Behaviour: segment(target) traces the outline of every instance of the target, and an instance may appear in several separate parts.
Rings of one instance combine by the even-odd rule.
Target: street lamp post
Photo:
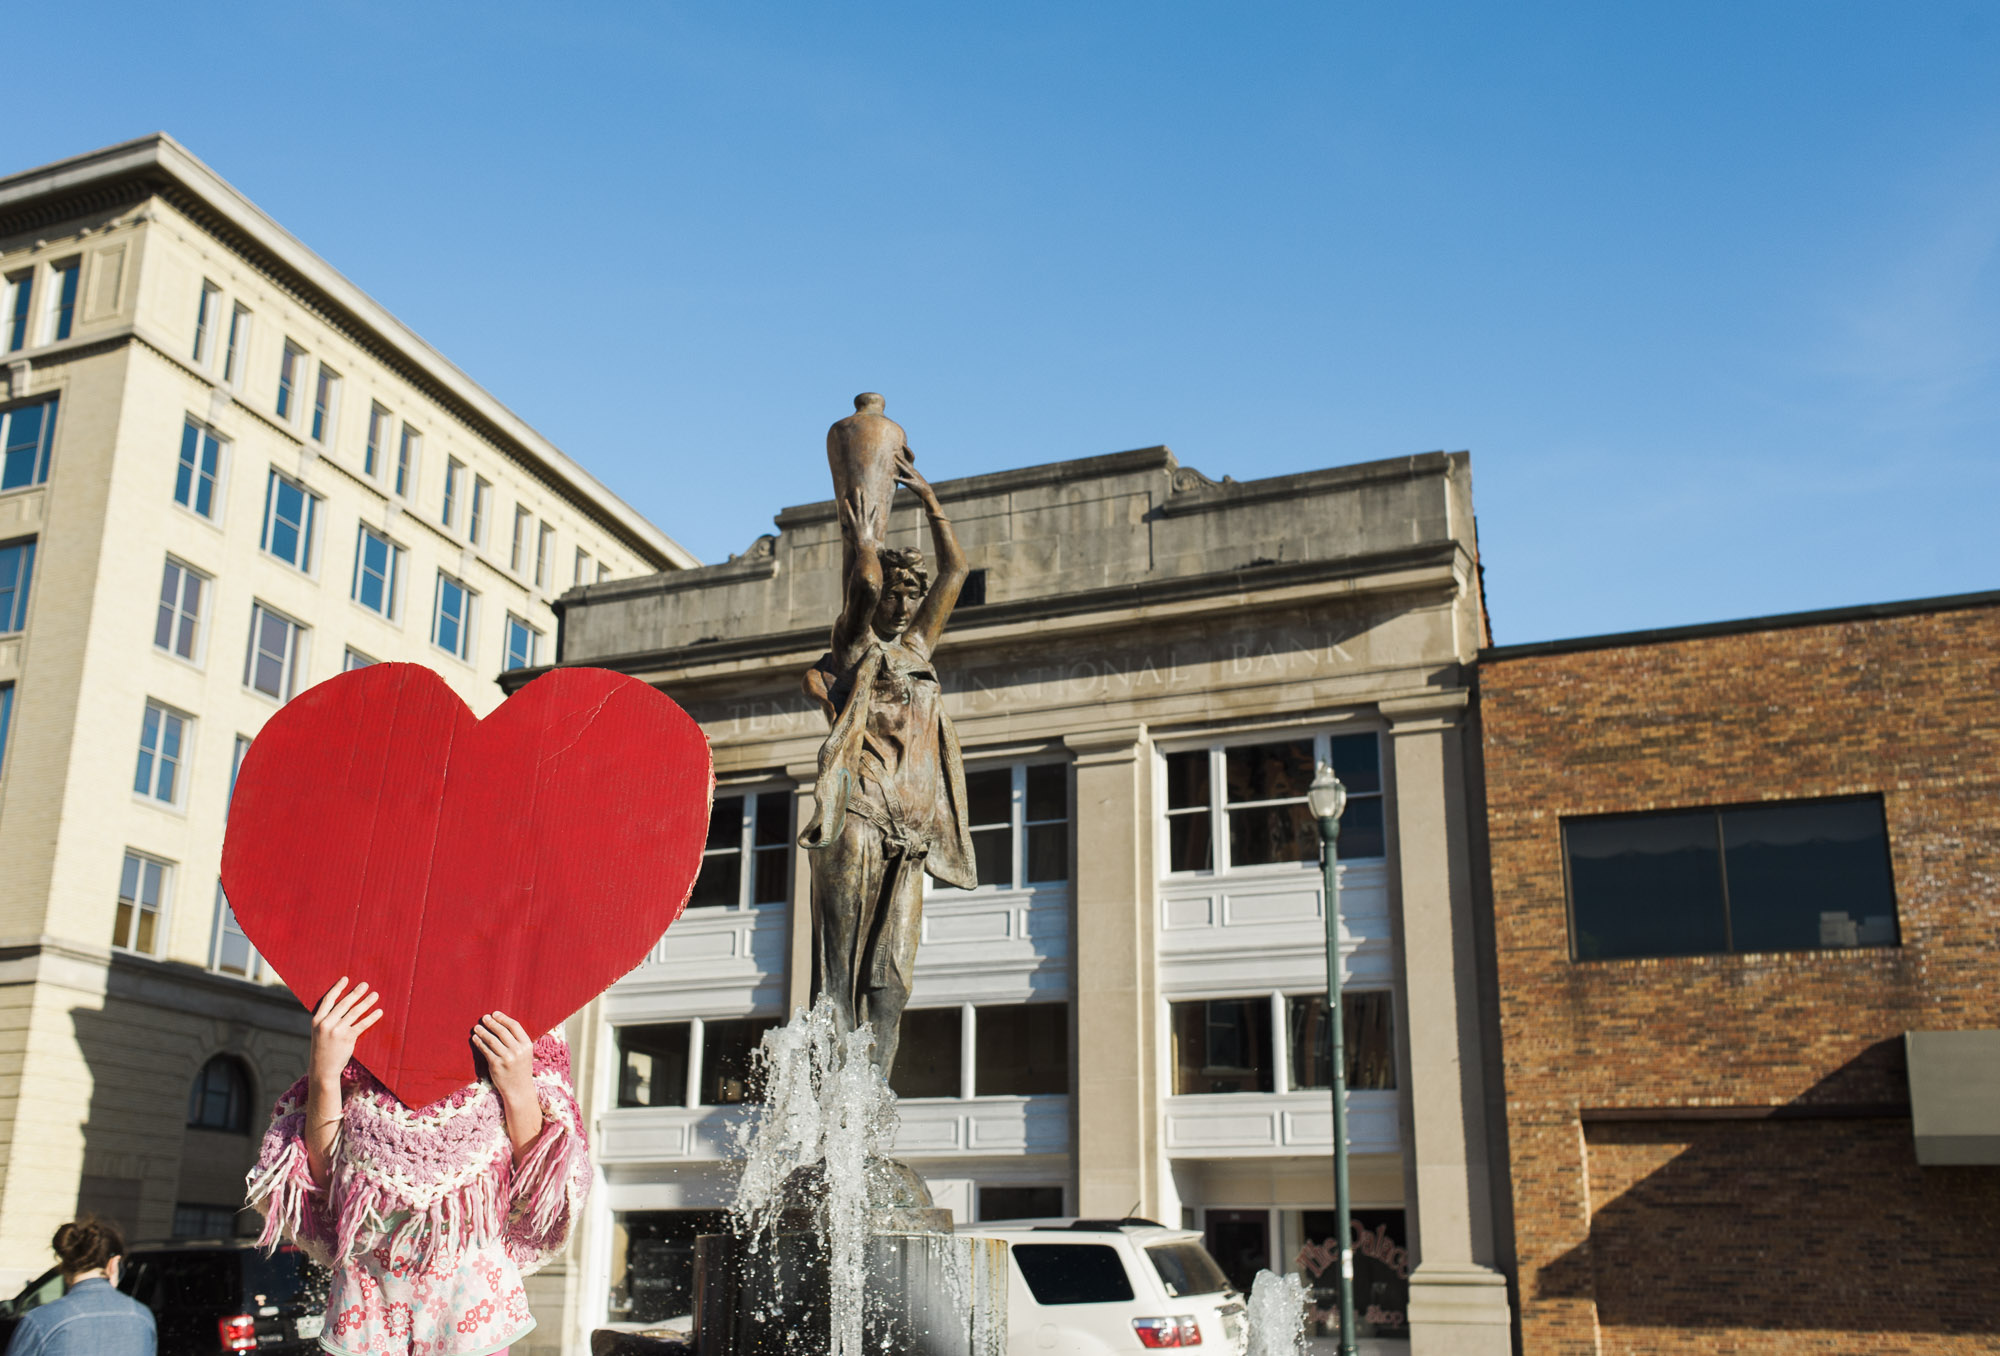
[[[1308,806],[1317,821],[1321,842],[1324,879],[1327,977],[1326,1007],[1330,1026],[1335,1192],[1335,1223],[1339,1261],[1339,1356],[1356,1356],[1355,1317],[1351,1236],[1343,1008],[1341,972],[1337,843],[1340,819],[1348,792],[1328,763],[1320,762],[1307,793]]]

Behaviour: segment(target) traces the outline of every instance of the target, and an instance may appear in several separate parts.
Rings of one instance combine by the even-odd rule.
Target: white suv
[[[1146,1220],[1059,1219],[959,1226],[959,1233],[1005,1240],[1009,1246],[1008,1354],[1012,1356],[1127,1356],[1146,1349],[1200,1347],[1200,1356],[1243,1356],[1247,1343],[1246,1308],[1194,1231],[1171,1229]]]

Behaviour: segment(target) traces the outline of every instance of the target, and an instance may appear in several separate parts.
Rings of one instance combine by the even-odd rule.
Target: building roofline
[[[1477,656],[1481,663],[1611,648],[1630,647],[1764,631],[1882,619],[1985,607],[2000,606],[2000,590],[1993,590],[1705,623],[1485,648]]]
[[[212,212],[269,261],[330,303],[334,321],[352,324],[364,333],[352,337],[374,340],[426,375],[443,397],[497,443],[564,489],[656,567],[692,568],[701,562],[618,496],[169,135],[159,132],[0,178],[0,222],[67,197],[101,192],[123,182],[175,187]]]

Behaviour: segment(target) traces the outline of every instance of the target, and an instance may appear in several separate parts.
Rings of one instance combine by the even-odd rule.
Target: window
[[[401,430],[393,489],[398,496],[407,497],[414,482],[421,445],[421,437],[405,421]]]
[[[310,427],[310,436],[314,441],[327,444],[332,442],[337,414],[340,382],[339,375],[322,362],[318,369]]]
[[[0,774],[4,774],[6,763],[6,756],[15,686],[11,683],[0,684]]]
[[[700,1092],[703,1106],[733,1105],[757,1100],[761,1093],[757,1083],[753,1056],[766,1032],[781,1024],[777,1018],[764,1017],[703,1022]]]
[[[394,620],[398,614],[397,597],[402,548],[364,524],[359,529],[351,596],[356,602],[387,619]]]
[[[521,572],[525,556],[525,546],[528,527],[532,520],[530,513],[526,508],[517,504],[516,508],[510,556],[510,569],[517,574]]]
[[[1580,960],[1893,946],[1899,938],[1882,800],[1877,795],[1851,798],[1769,803],[1662,813],[1565,819],[1563,825],[1574,955]]]
[[[491,498],[491,484],[485,478],[475,476],[473,487],[468,528],[468,540],[475,546],[483,546],[488,504]]]
[[[1270,1092],[1274,1090],[1271,1020],[1271,1002],[1267,996],[1215,999],[1171,1004],[1171,1026],[1175,1073],[1174,1091],[1177,1095],[1215,1093]]]
[[[32,270],[26,270],[5,278],[4,292],[0,292],[5,304],[4,315],[8,351],[19,351],[26,346],[31,315],[34,274]]]
[[[702,865],[687,907],[745,907],[768,903],[783,903],[789,898],[792,833],[792,793],[782,790],[770,790],[746,794],[718,795],[713,801]]]
[[[280,701],[288,700],[294,689],[304,628],[298,624],[258,603],[253,606],[249,645],[244,678],[245,685]]]
[[[453,525],[455,516],[459,482],[464,465],[455,458],[448,458],[445,473],[441,520],[447,528]]]
[[[112,943],[115,948],[147,954],[154,953],[158,939],[159,924],[169,882],[170,867],[162,861],[128,850],[123,861]]]
[[[974,1090],[975,1096],[1061,1094],[1069,1093],[1069,1028],[1067,1003],[1034,1003],[985,1006],[975,1009],[975,1068]]]
[[[1269,864],[1315,862],[1319,855],[1318,830],[1304,799],[1318,760],[1329,760],[1349,793],[1336,848],[1343,862],[1385,856],[1384,814],[1378,738],[1374,733],[1306,736],[1275,742],[1215,747],[1170,753],[1165,757],[1167,852],[1170,871],[1207,871]]]
[[[198,661],[202,605],[208,578],[168,556],[164,566],[154,640],[155,646],[189,661]]]
[[[986,601],[987,570],[983,567],[967,570],[956,605],[960,607],[983,606]]]
[[[957,1098],[963,1096],[1025,1096],[1069,1093],[1069,1008],[1067,1003],[1021,1003],[905,1010],[891,1085],[899,1096],[909,1098]],[[968,1052],[972,1061],[969,1080],[963,1063]]]
[[[1044,1306],[1132,1301],[1134,1292],[1117,1249],[1102,1243],[1017,1243],[1010,1246],[1009,1253],[1036,1302]]]
[[[303,571],[310,572],[312,563],[313,531],[317,499],[308,489],[273,468],[269,476],[264,524],[260,546],[271,555]]]
[[[282,349],[280,371],[275,406],[276,415],[282,420],[290,420],[295,388],[304,351],[287,338]]]
[[[36,542],[30,539],[0,545],[0,635],[21,631],[25,628]]]
[[[610,568],[607,563],[599,562],[597,570],[596,582],[604,582],[610,577]]]
[[[577,547],[575,555],[575,565],[573,579],[573,586],[579,586],[589,582],[589,570],[591,563],[591,558],[588,552],[582,547]]]
[[[539,648],[543,633],[516,615],[509,613],[506,619],[506,655],[504,669],[511,670],[535,667],[539,662]]]
[[[649,1325],[690,1312],[694,1302],[694,1250],[698,1236],[726,1232],[731,1228],[729,1216],[722,1210],[672,1210],[616,1213],[611,1216],[610,1261],[606,1314],[609,1322]],[[59,1276],[55,1298],[61,1294]]]
[[[373,665],[378,661],[348,646],[345,650],[341,671],[345,672]]]
[[[1069,845],[1068,766],[1060,762],[989,769],[968,773],[965,778],[971,834],[977,860],[979,884],[1005,888],[1067,881],[1069,874]]]
[[[51,299],[51,339],[55,341],[67,340],[72,334],[80,275],[80,259],[74,258],[53,264],[52,271],[54,275]]]
[[[247,348],[251,314],[248,308],[240,304],[232,306],[224,354],[223,381],[234,385],[242,368],[243,356]]]
[[[461,659],[470,662],[472,629],[471,616],[475,594],[461,582],[440,570],[437,583],[432,640],[434,644]]]
[[[1044,1219],[1064,1216],[1064,1188],[1059,1185],[1038,1185],[1034,1186],[979,1186],[977,1193],[977,1217],[980,1222],[995,1222],[1026,1219]]]
[[[250,1128],[250,1091],[248,1075],[241,1061],[229,1055],[219,1055],[210,1059],[198,1074],[191,1088],[187,1120],[187,1127],[247,1134]]]
[[[233,795],[242,762],[252,743],[252,737],[240,734],[235,736],[228,790],[229,801],[233,803]]]
[[[217,490],[223,442],[214,432],[191,418],[185,421],[174,490],[174,501],[205,518],[214,519],[217,509]]]
[[[1342,991],[1345,1083],[1352,1090],[1392,1090],[1396,1087],[1392,1020],[1392,996],[1387,990]],[[1290,1083],[1293,1090],[1331,1089],[1331,1031],[1325,994],[1288,996],[1287,1001]]]
[[[57,402],[53,397],[0,412],[0,492],[44,483],[49,475]]]
[[[617,1105],[623,1107],[686,1106],[691,1028],[688,1022],[625,1026],[616,1027],[620,1064]]]
[[[371,402],[364,448],[364,473],[371,477],[377,474],[382,451],[391,420],[391,414],[378,403]]]
[[[254,980],[261,974],[261,958],[239,926],[231,907],[218,881],[216,896],[216,910],[212,932],[209,965],[217,972]]]
[[[178,1202],[174,1204],[170,1238],[176,1239],[230,1239],[239,1235],[250,1236],[251,1230],[238,1230],[239,1221],[245,1217],[245,1208],[223,1204]]]
[[[540,527],[538,539],[535,565],[534,582],[537,587],[546,587],[549,579],[548,571],[556,531],[548,523],[542,523]]]
[[[191,721],[184,715],[155,702],[148,702],[145,708],[133,788],[136,794],[170,805],[178,805],[183,781],[181,774],[185,756],[187,731]]]
[[[199,293],[193,346],[191,355],[194,362],[205,365],[209,357],[211,326],[219,316],[220,304],[220,288],[211,281],[204,280]]]

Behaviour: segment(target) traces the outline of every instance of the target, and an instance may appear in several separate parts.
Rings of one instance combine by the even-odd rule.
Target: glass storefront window
[[[694,1240],[700,1235],[728,1231],[728,1214],[718,1209],[614,1213],[607,1318],[609,1322],[650,1323],[689,1314],[692,1308]]]

